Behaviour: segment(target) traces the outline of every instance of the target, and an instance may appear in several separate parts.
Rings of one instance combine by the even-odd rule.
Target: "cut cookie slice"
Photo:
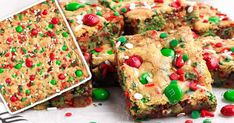
[[[92,82],[90,81],[86,83],[81,85],[78,87],[61,95],[50,100],[46,102],[41,104],[34,107],[32,108],[35,110],[41,110],[48,109],[54,107],[59,108],[76,107],[85,107],[91,104],[92,102]]]
[[[0,57],[1,64],[0,71],[0,92],[4,101],[8,109],[12,114],[17,113],[32,107],[38,104],[46,101],[87,81],[91,76],[89,69],[80,51],[73,35],[69,29],[64,17],[61,12],[57,2],[48,1],[40,3],[32,7],[1,22],[0,23],[1,37],[0,44],[1,42]]]
[[[216,36],[214,35],[220,36],[220,37],[225,39],[234,37],[234,22],[225,14],[221,12],[216,8],[204,3],[194,3],[188,2],[188,4],[186,8],[187,12],[187,14],[185,18],[188,24],[191,25],[192,29],[196,32],[201,35],[208,36]]]
[[[117,11],[123,15],[124,15],[125,19],[125,34],[137,34],[150,30],[167,30],[174,29],[181,26],[186,24],[184,20],[185,15],[186,13],[185,8],[186,6],[184,1],[182,0],[149,0],[145,1],[133,0],[125,0],[127,1],[122,0],[124,1],[115,2],[111,2],[109,1],[111,8]],[[107,5],[108,1],[109,0],[101,0],[100,3]]]
[[[202,37],[197,40],[201,43],[202,43],[204,53],[203,54],[204,58],[214,80],[214,85],[224,87],[234,88],[234,40],[230,39],[228,40],[221,39],[218,37]]]
[[[189,114],[191,111],[204,109],[214,111],[216,107],[216,99],[212,92],[211,85],[212,81],[211,76],[205,62],[202,57],[202,50],[199,44],[194,41],[193,34],[189,27],[182,27],[177,30],[173,30],[168,33],[153,31],[147,31],[146,33],[122,37],[117,41],[116,46],[118,50],[117,52],[118,70],[119,77],[127,100],[127,106],[132,116],[136,119],[140,119],[160,117],[175,116],[181,113]],[[125,44],[132,44],[133,48],[125,48]],[[126,39],[123,43],[122,39]]]
[[[118,78],[117,75],[115,59],[115,53],[112,46],[109,44],[105,44],[100,47],[96,48],[92,51],[91,52],[92,56],[91,65],[91,70],[93,74],[94,87],[95,86],[102,86],[100,87],[107,86],[112,86],[119,85],[117,79]]]

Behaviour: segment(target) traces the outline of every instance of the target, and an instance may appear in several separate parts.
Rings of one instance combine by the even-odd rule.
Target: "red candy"
[[[27,58],[25,62],[27,67],[32,67],[33,66],[33,62],[29,59]]]
[[[215,46],[218,47],[222,47],[222,43],[216,43]]]
[[[100,21],[98,16],[94,14],[86,14],[83,18],[83,23],[86,25],[90,26],[94,26],[98,24],[99,22]]]
[[[65,116],[68,117],[72,116],[72,113],[66,113]]]
[[[193,123],[193,121],[191,120],[186,120],[185,123]]]
[[[43,15],[47,15],[48,13],[47,9],[46,11],[45,9],[42,13]]]
[[[181,54],[179,57],[175,58],[174,65],[179,68],[183,67],[184,65],[183,56]]]
[[[132,67],[139,68],[141,65],[143,61],[141,57],[137,55],[134,55],[132,56],[124,62],[126,63],[126,64]]]
[[[201,111],[201,117],[214,117],[214,114],[213,113],[208,111],[204,109],[202,110]]]
[[[35,76],[34,75],[30,75],[30,79],[29,77],[30,81],[31,81],[35,80]]]
[[[170,76],[170,79],[173,80],[178,80],[180,76],[178,74],[174,73],[173,72]]]
[[[223,107],[222,107],[221,111],[222,115],[227,116],[234,116],[234,105],[227,105]]]
[[[16,102],[17,100],[18,99],[14,96],[11,96],[10,99],[12,102]]]
[[[32,36],[36,36],[38,34],[38,30],[36,29],[32,29],[31,34]]]
[[[164,3],[164,0],[154,0],[154,2],[160,3]]]
[[[11,82],[11,78],[6,78],[5,82],[8,84],[12,83]]]
[[[64,80],[66,78],[64,74],[59,74],[58,77],[60,80]]]
[[[205,58],[207,66],[209,70],[214,70],[218,69],[219,65],[219,60],[215,57],[211,56],[206,58]]]
[[[176,0],[176,1],[171,3],[170,6],[176,8],[180,8],[181,6],[181,1],[180,0]]]
[[[90,62],[90,57],[91,57],[89,53],[85,53],[83,54],[86,61],[89,62]]]
[[[59,23],[59,19],[55,17],[53,17],[51,21],[52,24],[58,24]]]

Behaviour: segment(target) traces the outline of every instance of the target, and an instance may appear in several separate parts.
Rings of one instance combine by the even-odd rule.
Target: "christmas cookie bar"
[[[0,60],[1,64],[0,71],[0,92],[5,103],[11,113],[17,113],[50,99],[88,80],[91,76],[86,63],[83,58],[81,53],[78,49],[78,45],[75,41],[64,19],[56,2],[52,1],[40,3],[28,9],[5,20],[0,23],[0,35],[1,39],[0,42],[1,46],[0,51]]]
[[[81,85],[78,87],[70,91],[66,92],[60,96],[54,98],[42,104],[38,105],[35,107],[32,108],[36,110],[41,110],[46,109],[52,107],[62,108],[71,107],[84,107],[90,105],[92,102],[92,82],[90,81],[86,83]]]
[[[93,75],[94,86],[110,86],[117,85],[117,77],[115,59],[115,54],[112,46],[108,44],[105,44],[100,47],[96,48],[92,51],[91,52],[92,56],[91,65],[92,66],[91,68]]]
[[[195,3],[188,2],[187,5],[186,9],[187,13],[185,19],[187,23],[187,24],[191,25],[191,28],[197,33],[201,35],[208,36],[216,36],[214,35],[220,36],[220,37],[225,39],[234,37],[234,22],[225,14],[224,14],[213,7],[204,3],[199,3],[195,4]]]
[[[202,50],[199,45],[194,41],[192,31],[188,27],[184,27],[169,33],[153,31],[148,31],[142,34],[136,34],[138,35],[120,37],[117,41],[116,46],[118,48],[117,55],[119,80],[120,78],[126,98],[127,106],[132,116],[137,119],[153,118],[158,117],[174,116],[182,114],[189,114],[191,111],[204,109],[214,111],[216,107],[216,99],[212,92],[211,86],[212,80],[205,62],[202,58]],[[130,48],[125,47],[129,44],[133,46]]]
[[[123,25],[123,17],[117,13],[110,9],[105,7],[98,4],[81,3],[76,0],[63,0],[60,4],[67,18],[80,46],[83,52],[88,52],[94,49],[95,48],[107,43],[111,43],[112,38],[121,34]]]
[[[214,82],[213,84],[217,86],[227,87],[231,88],[230,87],[234,88],[234,40],[228,39],[227,40],[221,39],[218,37],[203,37],[198,39],[198,41],[202,43],[203,51],[204,51],[203,56],[214,80]]]
[[[125,33],[128,34],[137,34],[150,30],[167,30],[176,28],[186,24],[183,20],[186,13],[185,8],[185,4],[183,0],[175,0],[177,1],[171,0],[150,0],[146,1],[132,0],[127,1],[122,0],[124,1],[118,1],[117,3],[111,2],[114,5],[111,4],[112,9],[115,9],[120,13],[124,15],[125,27]],[[101,1],[102,5],[103,3],[107,4],[107,0],[106,2]]]

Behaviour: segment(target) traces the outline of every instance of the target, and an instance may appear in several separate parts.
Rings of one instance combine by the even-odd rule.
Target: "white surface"
[[[95,103],[97,106],[92,105],[86,108],[72,109],[67,109],[52,111],[27,111],[23,113],[19,114],[29,121],[24,123],[88,123],[94,122],[99,123],[130,123],[134,121],[129,117],[128,113],[125,109],[125,102],[123,98],[123,95],[120,89],[110,89],[111,93],[111,97],[109,101],[102,103],[104,105],[99,106]],[[4,17],[29,5],[37,1],[38,0],[0,0],[0,18]],[[223,100],[222,94],[228,89],[218,89],[214,88],[215,95],[217,96],[218,104],[217,110],[216,110],[214,118],[210,118],[212,121],[212,123],[234,123],[234,117],[230,118],[225,118],[220,115],[220,111],[221,107],[229,103]],[[229,15],[230,17],[234,18],[233,8],[234,4],[234,0],[208,0],[208,2],[217,7],[221,10]],[[177,118],[172,117],[170,118],[157,119],[148,121],[143,123],[184,123],[186,119],[191,119],[187,116],[183,117]],[[6,110],[1,102],[0,102],[0,113]],[[193,119],[194,123],[201,123],[205,119],[201,118],[194,121]],[[69,117],[63,116],[68,112],[71,112],[73,116]],[[7,118],[7,115],[3,116]],[[18,122],[23,123],[25,122]],[[1,123],[1,119],[0,122]]]

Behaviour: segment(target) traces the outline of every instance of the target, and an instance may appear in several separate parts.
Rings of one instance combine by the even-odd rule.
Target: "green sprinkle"
[[[119,12],[115,11],[114,14],[114,16],[120,16]]]
[[[163,39],[168,37],[167,33],[164,32],[160,34],[160,38],[162,38]]]
[[[22,33],[23,31],[23,27],[22,26],[18,26],[17,25],[16,30],[18,33]]]
[[[21,98],[21,102],[25,102],[26,100],[26,98]]]
[[[101,16],[102,16],[102,12],[100,11],[99,10],[96,14],[96,15]]]
[[[24,53],[27,53],[27,50],[25,48],[21,48]]]
[[[193,67],[197,67],[198,65],[197,61],[196,63],[195,61],[192,65]]]
[[[52,79],[54,80],[52,80],[49,82],[53,85],[56,85],[57,84],[56,80]]]
[[[82,70],[77,70],[75,71],[76,77],[81,77],[83,74]]]
[[[37,67],[40,67],[42,64],[40,61],[37,65]]]
[[[15,67],[17,69],[21,69],[22,68],[22,64],[16,64]]]
[[[179,44],[178,40],[174,39],[170,41],[170,46],[174,48],[175,47]]]
[[[183,60],[186,61],[189,59],[189,58],[187,54],[184,54],[183,56]]]
[[[203,119],[203,123],[211,123],[213,122],[209,119],[205,119],[204,121]]]
[[[59,60],[57,60],[56,63],[57,65],[61,65],[61,61]]]
[[[12,74],[12,76],[11,74],[12,78],[16,78],[16,74]]]
[[[200,118],[200,112],[198,111],[192,111],[191,116],[191,118],[195,119]]]
[[[72,19],[68,21],[71,23],[73,23],[75,21]]]
[[[11,47],[11,52],[16,52],[16,48],[14,46],[12,49]]]
[[[211,17],[207,20],[209,20],[209,22],[216,24],[217,24],[221,21],[220,20],[219,18],[214,16],[215,17]]]
[[[63,37],[68,37],[70,35],[66,32],[64,32],[62,33]]]

